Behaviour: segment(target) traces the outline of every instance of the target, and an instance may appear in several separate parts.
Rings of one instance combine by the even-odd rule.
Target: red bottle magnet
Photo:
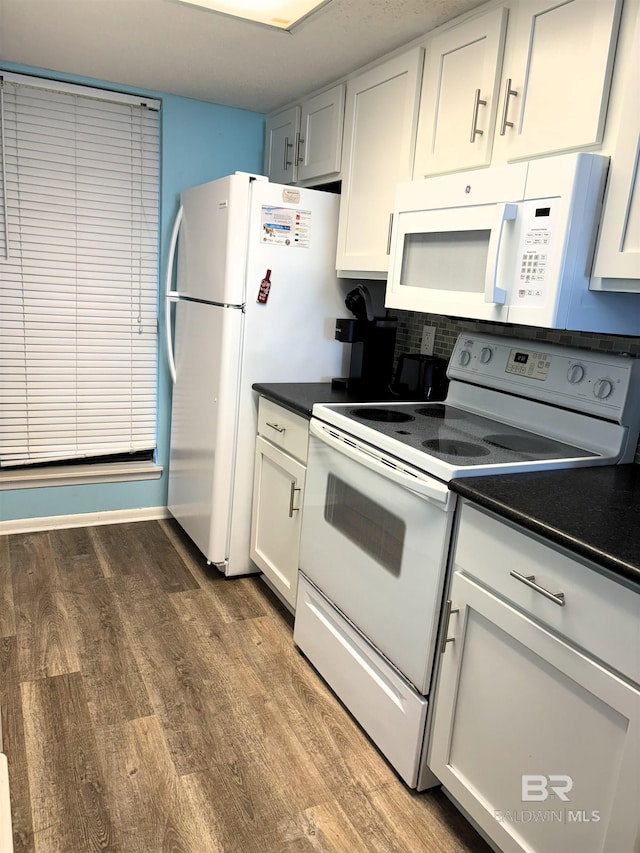
[[[271,276],[271,270],[267,269],[265,276],[262,280],[260,286],[257,301],[259,303],[265,304],[267,302],[271,285],[270,274]]]

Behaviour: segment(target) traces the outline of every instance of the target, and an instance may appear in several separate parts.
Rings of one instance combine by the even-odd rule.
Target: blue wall
[[[178,196],[181,189],[229,174],[237,170],[261,173],[263,160],[264,115],[146,90],[129,89],[95,80],[51,73],[42,70],[9,64],[0,65],[0,69],[31,74],[125,91],[162,99],[161,251],[160,282],[164,282],[167,248],[174,216],[178,206]],[[158,463],[164,466],[162,479],[136,482],[0,491],[0,520],[4,520],[149,507],[162,507],[166,505],[171,386],[164,358],[164,306],[160,300],[160,323],[158,389]]]

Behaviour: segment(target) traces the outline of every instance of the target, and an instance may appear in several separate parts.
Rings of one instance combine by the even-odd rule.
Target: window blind
[[[0,467],[136,452],[156,448],[156,405],[159,151],[159,104],[123,95],[4,73],[0,82]]]

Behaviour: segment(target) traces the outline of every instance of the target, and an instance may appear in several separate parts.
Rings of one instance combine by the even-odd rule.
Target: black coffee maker
[[[332,379],[332,387],[350,390],[367,397],[390,397],[397,327],[397,317],[376,317],[373,313],[370,293],[365,285],[359,285],[346,295],[345,304],[356,319],[336,319],[335,340],[351,343],[349,377]]]

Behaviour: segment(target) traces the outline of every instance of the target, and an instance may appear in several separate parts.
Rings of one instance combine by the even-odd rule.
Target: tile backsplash
[[[459,334],[466,331],[483,332],[535,341],[544,341],[555,344],[585,349],[640,357],[640,337],[632,337],[545,329],[509,324],[497,324],[484,321],[466,320],[424,313],[395,310],[388,313],[398,318],[398,328],[396,342],[396,357],[403,352],[420,352],[423,325],[430,325],[436,328],[434,347],[434,355],[448,359]],[[640,464],[640,442],[636,453],[635,462]]]

